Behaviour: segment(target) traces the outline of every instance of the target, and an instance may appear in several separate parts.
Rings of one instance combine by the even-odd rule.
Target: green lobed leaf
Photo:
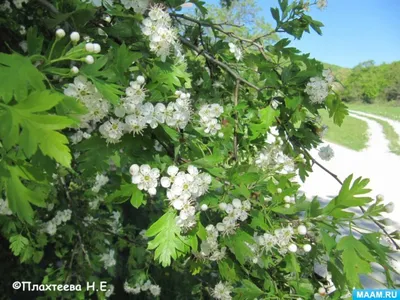
[[[21,235],[15,235],[10,237],[10,248],[15,256],[19,256],[24,249],[29,245],[29,240],[23,236]]]
[[[360,274],[368,274],[372,272],[370,262],[375,262],[375,259],[366,246],[361,242],[352,236],[346,236],[341,238],[337,246],[337,250],[343,250],[341,257],[343,262],[345,275],[349,285],[349,288],[358,288],[362,287],[359,277]]]
[[[32,223],[33,217],[33,211],[31,206],[29,202],[37,206],[44,207],[45,205],[43,194],[35,192],[29,189],[22,183],[20,178],[24,178],[26,176],[23,172],[19,167],[15,166],[9,166],[8,168],[10,175],[6,180],[5,188],[7,195],[9,206],[11,210],[15,213],[23,220],[29,223]]]
[[[6,104],[14,97],[18,102],[27,98],[29,89],[40,90],[45,89],[44,81],[45,77],[35,66],[33,66],[29,58],[16,53],[10,54],[0,53],[0,96]]]
[[[367,194],[372,190],[366,188],[367,184],[369,183],[369,179],[363,179],[360,177],[355,180],[351,186],[353,175],[349,175],[345,180],[340,191],[338,196],[331,200],[328,205],[324,208],[323,212],[336,218],[343,218],[352,216],[354,214],[342,210],[351,207],[362,206],[372,201],[371,197],[358,197],[356,196]]]
[[[180,229],[176,223],[176,214],[174,210],[169,210],[154,223],[150,227],[146,232],[146,236],[155,238],[148,242],[148,250],[155,250],[155,259],[159,261],[163,267],[171,266],[172,259],[176,259],[183,254],[189,249],[185,247],[185,243],[181,240],[184,238],[180,235]]]
[[[257,298],[264,294],[264,292],[250,280],[245,279],[241,281],[242,285],[241,287],[234,289],[234,291],[236,295],[235,299],[243,299],[252,300]]]
[[[30,27],[27,31],[27,40],[28,54],[31,55],[40,54],[42,50],[43,42],[44,38],[43,36],[38,34],[38,32],[37,27]]]

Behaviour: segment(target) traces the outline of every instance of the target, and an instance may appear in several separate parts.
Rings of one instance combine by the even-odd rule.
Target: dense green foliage
[[[335,74],[339,78],[343,85],[340,89],[342,90],[341,95],[344,100],[350,102],[355,102],[360,101],[366,103],[380,102],[383,103],[391,102],[400,105],[400,62],[394,62],[389,64],[375,65],[373,61],[368,61],[359,64],[351,70],[331,65],[327,65]]]
[[[352,288],[362,286],[359,275],[372,273],[371,263],[376,262],[385,269],[386,286],[393,287],[390,261],[391,247],[382,243],[383,233],[373,231],[356,234],[365,223],[377,223],[392,206],[383,204],[383,198],[369,198],[368,180],[348,176],[338,194],[324,208],[317,199],[308,199],[299,192],[299,181],[306,178],[314,161],[308,152],[322,142],[319,110],[326,110],[335,124],[341,125],[349,111],[332,87],[333,78],[320,63],[291,46],[288,39],[264,42],[262,38],[281,31],[300,39],[306,31],[321,33],[322,24],[307,15],[305,2],[280,0],[271,10],[275,22],[273,30],[255,38],[242,37],[210,19],[202,1],[192,1],[199,10],[195,18],[180,13],[183,0],[159,1],[150,5],[145,1],[31,1],[27,3],[15,0],[0,19],[1,44],[0,63],[0,217],[1,298],[74,299],[104,298],[217,299],[300,299],[348,298]],[[17,289],[16,282],[31,282],[36,293]],[[108,290],[90,288],[92,282],[98,287],[102,281],[107,282]],[[75,291],[68,291],[58,286],[75,285]],[[318,264],[325,272],[313,273]]]

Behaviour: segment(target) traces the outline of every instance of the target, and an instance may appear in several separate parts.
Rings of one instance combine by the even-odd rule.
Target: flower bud
[[[382,194],[378,194],[376,197],[376,199],[378,202],[382,202],[384,200],[384,196]]]
[[[290,208],[290,204],[285,204],[284,207],[286,208]]]
[[[290,196],[286,195],[284,198],[284,202],[289,203],[291,202],[291,200]]]
[[[300,155],[299,153],[299,158],[302,159],[304,159],[304,155],[301,153]]]
[[[94,49],[93,47],[93,52],[96,53],[96,54],[101,52],[101,47],[98,43],[94,43],[93,45]]]
[[[306,244],[303,246],[303,250],[306,252],[310,252],[312,250],[312,246],[310,244]]]
[[[297,245],[293,244],[291,244],[288,246],[288,250],[293,253],[297,252]]]
[[[282,189],[280,188],[278,188],[277,190],[277,194],[278,192],[279,194],[282,193]]]
[[[307,231],[307,230],[306,226],[302,225],[299,225],[297,229],[298,233],[301,235],[306,235]]]
[[[208,205],[206,204],[202,204],[201,206],[201,210],[204,211],[208,210]]]
[[[91,53],[94,52],[94,44],[92,43],[87,43],[85,46],[85,50]]]
[[[80,40],[80,36],[78,32],[73,32],[70,34],[70,38],[72,42],[78,42]]]
[[[322,296],[325,296],[326,295],[326,291],[324,287],[320,287],[318,290],[318,294]]]
[[[93,56],[89,55],[85,57],[85,62],[88,64],[93,64],[94,63],[94,59]]]
[[[71,73],[75,74],[79,73],[79,68],[78,68],[75,66],[74,65],[71,69]]]
[[[223,138],[224,137],[224,133],[223,132],[219,132],[218,135],[219,138]]]
[[[57,29],[56,32],[56,37],[60,39],[64,37],[65,37],[66,34],[64,30],[60,28],[61,29]]]
[[[105,15],[107,16],[104,16],[104,21],[108,23],[112,22],[111,21],[111,17],[109,15]]]
[[[385,205],[385,211],[388,213],[392,213],[394,210],[394,204],[395,203],[391,202]]]
[[[145,78],[143,76],[139,75],[138,77],[137,75],[136,82],[141,85],[145,83]]]

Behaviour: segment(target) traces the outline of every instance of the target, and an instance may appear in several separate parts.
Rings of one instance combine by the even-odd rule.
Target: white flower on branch
[[[227,44],[229,45],[229,51],[234,54],[235,57],[237,61],[240,61],[243,55],[241,49],[234,44],[232,43]]]
[[[320,148],[318,154],[321,159],[325,161],[328,161],[334,157],[334,152],[330,145],[328,145]]]
[[[232,292],[232,287],[227,283],[219,282],[214,288],[211,293],[211,294],[215,299],[222,300],[228,300],[232,299],[232,296],[230,295]]]
[[[108,253],[105,253],[101,255],[100,262],[101,260],[104,264],[104,268],[106,269],[114,266],[115,264],[116,266],[116,261],[114,257],[115,255],[115,251],[112,249],[110,249]]]
[[[147,191],[150,195],[155,195],[157,191],[156,192],[156,188],[158,185],[158,179],[160,175],[160,171],[156,168],[152,168],[148,165],[147,164],[139,166],[137,164],[133,164],[130,168],[130,172],[132,176],[132,183],[137,185],[138,189]]]
[[[172,47],[179,47],[177,42],[178,36],[176,30],[172,27],[170,15],[163,9],[165,8],[161,5],[155,5],[150,8],[149,16],[143,20],[141,29],[143,34],[149,38],[150,42],[150,50],[156,54],[164,62],[169,55],[171,51]]]
[[[329,93],[329,86],[327,81],[319,77],[311,77],[309,83],[307,83],[305,91],[309,96],[311,102],[315,104],[319,104],[324,102]]]
[[[127,9],[128,9],[132,8],[136,13],[143,14],[146,10],[149,4],[149,0],[121,0],[121,4]]]

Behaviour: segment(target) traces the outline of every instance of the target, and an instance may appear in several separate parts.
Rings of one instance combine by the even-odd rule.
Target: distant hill
[[[342,86],[338,86],[337,91],[339,91],[343,100],[350,102],[359,101],[370,103],[378,101],[387,102],[391,101],[400,103],[400,61],[394,62],[387,64],[375,65],[374,61],[370,60],[359,64],[353,68],[344,68],[336,65],[324,63],[325,68],[332,70],[337,79],[342,83]]]
[[[345,68],[337,65],[325,63],[323,63],[323,64],[326,69],[330,69],[334,74],[337,79],[343,84],[346,80],[352,71],[353,70],[349,68]]]

